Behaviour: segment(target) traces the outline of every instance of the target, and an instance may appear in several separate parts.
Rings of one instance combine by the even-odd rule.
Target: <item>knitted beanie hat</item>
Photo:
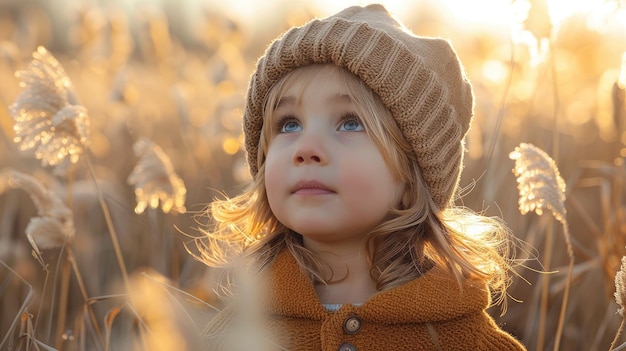
[[[244,129],[247,158],[252,176],[256,175],[259,166],[264,160],[263,155],[258,155],[266,95],[273,85],[293,69],[311,64],[332,63],[348,70],[365,82],[381,99],[383,103],[390,111],[403,134],[415,152],[422,175],[436,204],[442,209],[447,207],[455,194],[462,168],[464,149],[464,138],[469,128],[473,113],[473,95],[471,86],[465,75],[455,52],[447,40],[415,36],[393,19],[382,5],[370,5],[366,7],[351,7],[327,18],[313,20],[300,27],[294,27],[272,42],[258,62],[249,85],[244,113]]]

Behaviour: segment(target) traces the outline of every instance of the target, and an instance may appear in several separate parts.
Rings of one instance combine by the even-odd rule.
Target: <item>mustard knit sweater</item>
[[[491,301],[485,283],[475,280],[468,280],[462,283],[462,293],[455,278],[445,269],[434,268],[415,280],[395,288],[379,292],[361,306],[345,305],[337,312],[330,312],[320,303],[310,279],[301,270],[291,253],[286,250],[280,253],[269,269],[267,280],[268,295],[263,307],[268,320],[263,323],[274,346],[269,349],[304,350],[319,351],[356,350],[526,350],[517,340],[500,329],[485,311]],[[210,349],[235,349],[224,345],[226,335],[247,338],[235,316],[235,310],[242,311],[230,305],[215,317],[207,328],[207,343]]]

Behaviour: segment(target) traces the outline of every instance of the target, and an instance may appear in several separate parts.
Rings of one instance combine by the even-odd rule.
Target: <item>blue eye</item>
[[[293,117],[288,116],[282,117],[277,126],[280,133],[288,133],[299,132],[303,129],[302,128],[298,120]]]
[[[342,131],[363,131],[364,127],[361,121],[358,117],[358,116],[350,114],[345,117],[344,118],[340,125],[339,130]]]

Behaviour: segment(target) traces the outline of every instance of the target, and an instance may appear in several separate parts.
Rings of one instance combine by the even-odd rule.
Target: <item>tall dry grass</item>
[[[274,20],[242,23],[232,14],[216,12],[210,4],[197,10],[193,27],[178,6],[163,1],[162,6],[137,7],[82,5],[67,7],[60,1],[53,9],[45,0],[0,3],[0,133],[0,350],[95,350],[175,348],[193,350],[200,348],[202,328],[221,304],[213,292],[215,276],[184,249],[195,226],[203,225],[203,206],[219,193],[236,194],[249,179],[242,152],[241,109],[249,74],[268,41],[290,25],[301,23],[324,10],[286,2],[276,7]],[[468,26],[431,1],[417,2],[404,14],[406,25],[417,33],[452,38],[476,91],[476,118],[468,140],[469,151],[462,182],[475,186],[461,201],[469,207],[503,217],[517,236],[531,247],[518,257],[528,260],[508,290],[512,298],[504,317],[494,308],[494,317],[501,326],[521,339],[530,350],[606,350],[626,342],[618,330],[623,319],[617,312],[624,297],[615,278],[626,250],[625,130],[626,40],[623,1],[597,1],[597,10],[556,19],[548,12],[547,1],[511,1],[517,16],[507,27]],[[540,170],[558,169],[566,187],[554,208],[562,209],[562,218],[520,214],[514,161],[507,156],[522,143],[533,144],[555,163],[545,163]],[[562,191],[555,172],[542,179]],[[33,112],[26,121],[20,109]]]
[[[569,260],[561,306],[553,350],[559,350],[569,297],[575,260],[567,218],[567,211],[565,207],[565,197],[566,185],[554,161],[547,153],[531,144],[522,143],[508,156],[516,162],[513,171],[517,178],[519,197],[518,201],[519,209],[522,214],[533,212],[539,215],[543,214],[544,209],[550,211],[554,218],[562,224],[565,245]],[[544,349],[549,280],[549,272],[545,272],[542,281],[541,299],[538,334],[536,349]],[[543,258],[544,264],[549,264],[551,256],[549,248]]]

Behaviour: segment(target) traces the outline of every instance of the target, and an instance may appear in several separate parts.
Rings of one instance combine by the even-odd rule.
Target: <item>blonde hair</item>
[[[486,281],[492,290],[503,298],[508,284],[508,273],[511,267],[509,258],[511,241],[508,229],[499,219],[480,215],[466,208],[454,207],[439,209],[433,200],[423,179],[415,155],[389,111],[371,89],[349,71],[331,64],[319,65],[315,64],[295,69],[280,80],[271,88],[266,98],[264,114],[265,119],[256,160],[259,171],[251,183],[240,195],[212,202],[209,211],[213,218],[213,229],[204,231],[207,239],[201,251],[201,259],[210,266],[227,267],[237,258],[252,256],[261,267],[265,267],[284,249],[288,249],[314,281],[328,282],[329,277],[323,277],[324,267],[314,254],[303,246],[301,236],[280,223],[272,213],[266,195],[264,160],[269,146],[274,108],[291,83],[296,80],[304,81],[303,87],[322,69],[333,69],[345,85],[354,101],[367,133],[380,150],[391,171],[407,186],[399,208],[390,208],[385,221],[368,233],[367,251],[371,266],[370,273],[380,291],[393,288],[416,278],[435,265],[447,266],[459,282],[470,276]]]

